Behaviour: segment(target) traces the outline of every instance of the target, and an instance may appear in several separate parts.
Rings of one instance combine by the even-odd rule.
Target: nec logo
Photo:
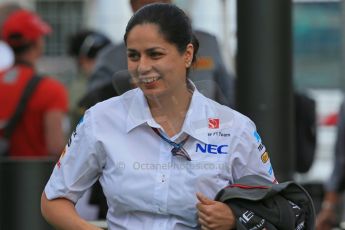
[[[228,154],[227,149],[228,149],[228,145],[221,145],[205,144],[201,144],[197,143],[196,146],[196,152],[208,153],[213,154]]]

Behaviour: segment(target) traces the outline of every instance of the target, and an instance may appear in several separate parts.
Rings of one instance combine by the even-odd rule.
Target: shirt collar
[[[125,103],[129,106],[128,109],[128,113],[126,123],[126,133],[130,132],[134,128],[146,123],[152,127],[154,127],[158,128],[159,126],[152,117],[150,110],[145,97],[142,91],[138,88],[131,90],[133,92],[129,94],[124,94],[125,99],[127,99]]]
[[[206,100],[207,100],[195,87],[189,108],[182,128],[182,132],[184,132],[196,139],[205,143],[207,143],[208,138],[207,136],[208,130],[207,117],[207,111]]]
[[[209,108],[208,103],[208,99],[200,93],[192,82],[189,82],[194,89],[190,105],[182,128],[181,133],[185,133],[200,141],[204,143],[208,143],[208,132],[209,134],[208,119],[211,118],[216,118],[218,115],[216,111]],[[128,94],[128,99],[130,99],[128,111],[126,131],[129,132],[133,129],[145,123],[152,127],[159,128],[159,124],[153,119],[148,105],[146,99],[141,90],[137,88],[138,89],[133,90],[135,94]]]

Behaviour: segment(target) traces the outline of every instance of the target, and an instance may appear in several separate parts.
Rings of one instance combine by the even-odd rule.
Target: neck
[[[185,87],[178,92],[173,95],[166,95],[155,98],[148,98],[148,102],[150,109],[152,115],[158,124],[159,123],[166,133],[167,135],[171,137],[178,133],[182,128],[185,117],[188,110],[192,95],[192,93]]]

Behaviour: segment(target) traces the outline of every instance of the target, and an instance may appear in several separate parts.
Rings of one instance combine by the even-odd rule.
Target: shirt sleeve
[[[78,125],[76,129],[72,134],[58,162],[55,167],[51,176],[45,188],[45,192],[48,199],[53,199],[63,197],[68,199],[75,203],[83,194],[87,190],[96,182],[100,175],[105,162],[105,156],[104,151],[99,142],[95,140],[93,126],[92,112],[88,110]]]
[[[270,161],[269,155],[256,128],[255,124],[250,120],[245,123],[239,134],[237,142],[234,147],[233,152],[232,160],[231,164],[233,179],[236,180],[244,176],[251,175],[258,175],[271,181],[276,184],[276,181],[272,165]]]

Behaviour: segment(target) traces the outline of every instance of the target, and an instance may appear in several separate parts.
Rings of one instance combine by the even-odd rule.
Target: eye
[[[138,52],[128,52],[127,55],[128,59],[130,59],[132,61],[138,61],[140,58],[140,56]]]
[[[163,54],[163,53],[156,51],[150,51],[148,52],[148,56],[149,56],[153,59],[159,59]]]

